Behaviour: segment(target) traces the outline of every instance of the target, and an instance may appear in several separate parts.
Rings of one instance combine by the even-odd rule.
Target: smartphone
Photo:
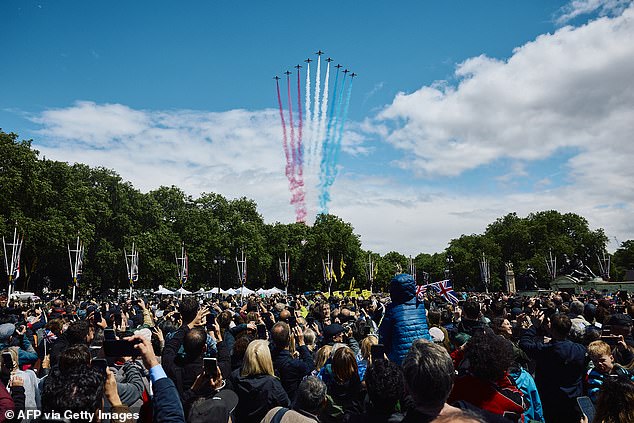
[[[140,351],[133,347],[142,341],[137,339],[133,341],[121,340],[104,340],[103,347],[104,345],[104,352],[107,357],[121,357],[138,356]]]
[[[371,346],[371,356],[373,361],[376,360],[385,359],[385,348],[383,344],[377,344]]]
[[[110,328],[106,328],[105,330],[104,328],[104,340],[107,341],[111,341],[116,340],[116,337],[114,329]]]
[[[217,359],[215,358],[204,358],[203,361],[204,367],[204,371],[206,375],[214,377],[217,375],[218,370],[217,363]]]
[[[372,330],[371,326],[366,326],[365,325],[364,330],[363,334],[365,338],[366,337],[370,335],[371,333],[371,328]]]
[[[91,366],[98,370],[105,378],[106,376],[107,360],[102,358],[96,358],[91,360]]]
[[[257,327],[258,339],[265,340],[267,339],[267,332],[266,325],[264,324],[258,324]]]
[[[181,314],[179,313],[174,313],[173,315],[173,319],[176,321],[180,320],[181,318]]]
[[[294,307],[288,307],[288,311],[290,312],[289,322],[288,323],[291,328],[293,328],[297,326],[297,320]]]
[[[122,326],[122,315],[121,313],[117,313],[115,314],[114,315],[114,323],[117,328]]]
[[[585,396],[580,396],[582,397],[577,397],[577,402],[580,408],[583,413],[588,419],[588,423],[593,423],[595,415],[595,409],[593,404],[589,397]]]
[[[13,359],[11,353],[7,352],[3,353],[2,354],[2,358],[4,367],[9,371],[13,371],[14,366]]]
[[[101,322],[102,318],[101,312],[99,311],[95,311],[93,315],[94,319],[94,322],[97,323]]]
[[[604,336],[602,335],[600,339],[602,341],[611,346],[615,346],[617,345],[619,340],[619,336],[615,335],[610,335]]]

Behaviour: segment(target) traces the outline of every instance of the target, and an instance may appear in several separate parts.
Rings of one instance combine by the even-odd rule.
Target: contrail
[[[303,147],[302,143],[303,131],[303,117],[301,103],[301,93],[300,72],[298,67],[297,76],[297,94],[298,116],[298,130],[297,149],[297,153],[299,168],[299,174],[302,175],[303,173]]]
[[[329,92],[329,84],[330,62],[327,62],[327,67],[325,79],[324,84],[324,89],[321,104],[320,116],[318,128],[317,135],[318,144],[316,150],[316,155],[317,163],[321,162],[322,153],[323,151],[323,146],[327,139],[324,136],[325,129],[327,116],[328,98]]]
[[[320,57],[318,54],[318,59],[316,72],[315,83],[315,91],[313,105],[313,112],[311,116],[311,157],[311,161],[315,166],[316,162],[316,149],[318,141],[316,134],[319,116],[319,110],[320,86],[321,82],[320,67]]]
[[[311,164],[310,163],[311,137],[310,129],[311,113],[311,103],[310,98],[311,94],[310,83],[311,85],[310,72],[310,58],[307,61],[306,87],[305,102],[305,106],[306,116],[308,120],[309,124],[308,131],[308,140],[306,144],[307,145],[306,154],[305,156],[307,165]]]
[[[293,172],[294,182],[296,184],[298,182],[296,178],[297,159],[295,145],[295,134],[294,129],[293,114],[291,92],[290,73],[287,73],[287,83],[288,99],[289,115],[290,137],[290,142],[291,164],[292,162],[291,171]],[[293,185],[291,188],[295,189],[297,185]]]
[[[345,72],[340,94],[337,103],[336,107],[335,128],[333,134],[332,142],[329,142],[326,161],[322,159],[323,166],[321,174],[322,176],[321,181],[320,203],[321,213],[328,214],[328,204],[330,200],[330,189],[336,176],[336,162],[338,155],[338,151],[340,147],[341,136],[340,132],[343,130],[344,120],[342,117],[343,107],[343,98],[346,86],[347,74]],[[349,100],[351,91],[349,87],[347,99]]]
[[[328,158],[328,151],[330,148],[332,133],[332,127],[334,122],[336,105],[337,103],[337,93],[339,73],[340,65],[338,65],[335,80],[333,92],[333,100],[331,101],[327,127],[326,134],[324,139],[324,143],[322,149],[322,154],[320,166],[320,185],[323,185]]]
[[[281,121],[283,133],[283,147],[286,160],[286,164],[285,173],[290,183],[292,176],[291,165],[288,147],[288,143],[286,126],[284,116],[283,108],[281,98],[279,83],[279,80],[276,79],[277,94]]]

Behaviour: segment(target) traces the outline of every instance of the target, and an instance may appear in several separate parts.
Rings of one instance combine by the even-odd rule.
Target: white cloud
[[[555,21],[559,24],[563,24],[579,16],[585,15],[598,12],[600,16],[612,16],[620,14],[631,4],[632,0],[573,0],[559,10],[559,15]]]
[[[605,156],[622,156],[634,153],[634,147],[630,141],[634,125],[634,37],[634,8],[629,8],[622,16],[612,19],[603,18],[578,28],[566,27],[517,48],[508,60],[502,61],[482,56],[469,59],[458,65],[455,73],[460,82],[456,85],[438,84],[424,87],[411,94],[400,93],[390,105],[380,113],[379,120],[392,122],[396,127],[387,137],[388,142],[411,155],[410,167],[425,175],[455,176],[502,158],[527,161],[548,158],[562,148],[578,149],[580,153],[569,164],[575,176],[603,189],[606,178],[616,181],[634,176],[634,168],[625,163],[618,167],[619,159],[605,167]]]
[[[385,174],[382,166],[369,166],[364,174],[343,169],[332,189],[331,211],[353,224],[365,247],[382,253],[395,250],[408,254],[441,251],[451,239],[463,234],[480,233],[495,219],[513,211],[523,216],[531,212],[550,209],[581,214],[589,220],[592,228],[604,227],[609,236],[629,240],[634,234],[633,208],[634,144],[630,143],[634,126],[634,12],[631,7],[618,17],[599,19],[578,28],[566,27],[517,48],[507,61],[482,56],[467,59],[456,68],[457,85],[440,81],[408,94],[401,93],[376,118],[347,124],[342,147],[348,158],[360,159],[379,150],[368,140],[382,139],[403,152],[403,159],[393,161],[406,170],[407,180]],[[292,222],[294,215],[284,171],[278,111],[273,109],[258,111],[235,110],[219,113],[182,110],[166,111],[136,110],[123,105],[79,102],[71,107],[45,111],[34,120],[42,126],[39,149],[49,158],[111,168],[144,191],[163,185],[176,185],[193,195],[212,190],[230,198],[245,196],[255,199],[266,221]],[[409,175],[413,169],[421,176],[450,177],[459,185],[462,173],[498,162],[511,163],[508,173],[497,180],[512,187],[514,179],[530,176],[529,165],[534,160],[556,157],[563,148],[568,154],[566,163],[536,178],[534,192],[461,195],[439,189]],[[390,151],[385,161],[394,159]]]
[[[104,166],[115,170],[141,190],[146,191],[165,185],[177,185],[194,196],[202,192],[219,192],[230,198],[246,196],[254,199],[267,210],[269,219],[292,221],[293,210],[289,203],[288,184],[283,172],[284,167],[280,136],[281,131],[276,110],[257,111],[233,110],[222,113],[213,113],[193,111],[153,111],[135,110],[120,104],[98,104],[82,101],[70,107],[46,111],[32,120],[42,125],[38,148],[49,159],[85,163],[92,166]]]

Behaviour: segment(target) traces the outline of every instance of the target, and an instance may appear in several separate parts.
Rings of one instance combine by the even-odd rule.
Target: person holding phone
[[[36,362],[38,358],[38,355],[31,344],[27,336],[25,336],[26,332],[26,328],[23,326],[16,330],[16,326],[12,323],[5,323],[0,325],[0,349],[4,349],[13,345],[17,337],[18,349],[18,365],[32,364]]]
[[[272,326],[271,335],[271,340],[273,347],[271,352],[273,363],[273,367],[290,399],[293,400],[299,384],[304,377],[310,375],[315,366],[313,356],[311,352],[305,344],[303,331],[300,326],[291,327],[284,322],[279,322]],[[299,359],[293,358],[290,353],[290,344],[291,336],[295,337]]]

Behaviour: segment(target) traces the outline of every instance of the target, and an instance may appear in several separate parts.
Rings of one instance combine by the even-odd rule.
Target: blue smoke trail
[[[330,146],[331,142],[331,138],[332,128],[335,116],[335,111],[337,103],[337,90],[338,84],[339,68],[337,68],[333,92],[332,100],[330,104],[330,109],[328,113],[328,118],[327,129],[322,148],[322,156],[320,166],[320,186],[323,186],[325,178],[325,174],[329,157],[328,153]]]
[[[351,94],[352,82],[352,77],[350,80],[350,84],[347,92],[345,108],[343,106],[343,100],[346,84],[346,78],[347,74],[344,75],[341,92],[337,103],[335,123],[339,128],[335,127],[333,135],[334,142],[329,142],[328,155],[328,159],[324,168],[324,177],[321,184],[320,206],[322,214],[328,214],[328,204],[330,201],[330,194],[329,190],[333,183],[336,177],[336,166],[346,117]],[[341,112],[345,109],[343,116]]]

